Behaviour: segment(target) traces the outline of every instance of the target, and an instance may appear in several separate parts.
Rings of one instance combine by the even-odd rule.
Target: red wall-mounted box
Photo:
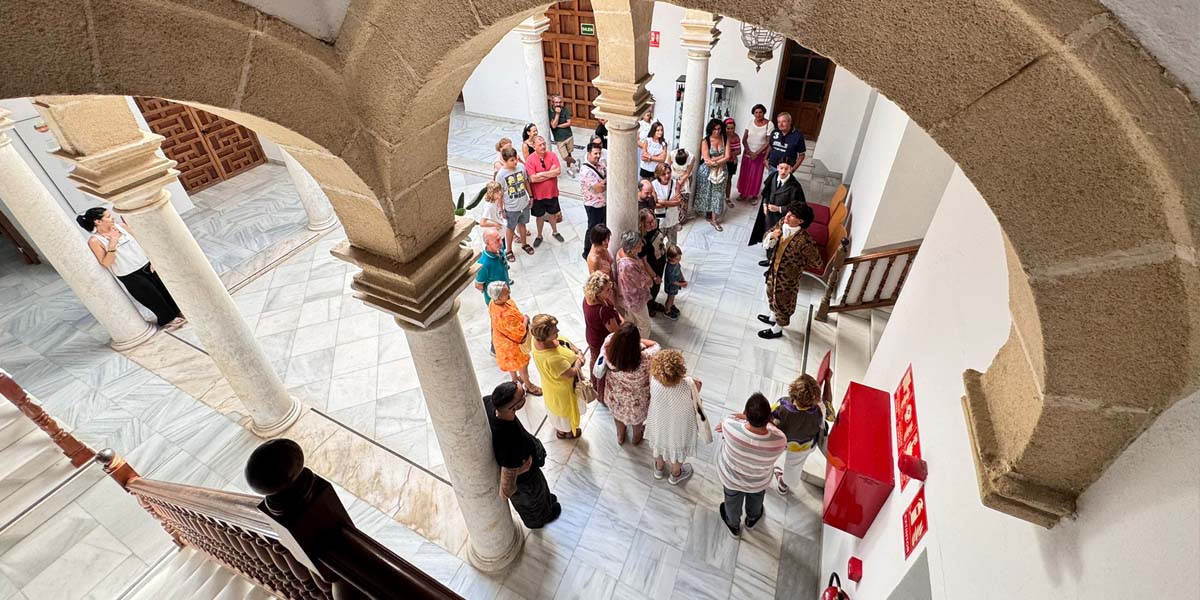
[[[893,446],[891,436],[891,398],[887,392],[851,381],[828,439],[828,462],[824,494],[823,522],[861,538],[865,535],[894,488],[894,471]]]

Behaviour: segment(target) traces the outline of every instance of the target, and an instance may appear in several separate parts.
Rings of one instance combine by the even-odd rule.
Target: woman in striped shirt
[[[723,435],[717,458],[717,467],[724,490],[724,501],[718,509],[732,536],[736,538],[740,536],[743,506],[746,514],[746,529],[753,529],[762,518],[765,491],[771,482],[775,464],[787,446],[787,439],[783,432],[770,422],[771,406],[762,393],[755,393],[746,402],[744,413],[731,415],[715,428]]]

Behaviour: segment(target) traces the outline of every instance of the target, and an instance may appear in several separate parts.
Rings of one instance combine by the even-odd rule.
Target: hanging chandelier
[[[765,28],[742,22],[741,27],[741,35],[743,43],[748,50],[748,58],[756,64],[756,71],[760,71],[762,64],[773,58],[773,52],[783,44],[784,36]]]

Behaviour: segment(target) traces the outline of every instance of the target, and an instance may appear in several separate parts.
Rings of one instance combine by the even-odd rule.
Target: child
[[[479,223],[481,232],[488,229],[495,229],[502,234],[505,221],[503,203],[503,188],[497,181],[491,181],[486,184],[482,212]],[[503,254],[506,247],[502,242],[501,254]]]
[[[682,202],[678,208],[680,217],[679,226],[687,222],[692,217],[692,211],[690,210],[691,178],[694,166],[690,156],[686,149],[680,148],[675,153],[674,158],[671,162],[672,175],[676,183],[676,188]]]
[[[503,187],[503,201],[506,229],[505,234],[506,258],[510,263],[516,260],[513,250],[513,235],[519,231],[519,241],[523,250],[531,256],[535,249],[527,241],[528,234],[526,226],[529,222],[531,210],[531,193],[529,187],[529,177],[523,166],[519,162],[516,150],[511,147],[506,147],[501,152],[501,157],[505,164],[497,173],[497,180]]]
[[[493,164],[493,181],[495,181],[499,170],[504,167],[504,162],[501,155],[504,148],[507,147],[512,147],[512,140],[506,137],[502,137],[497,143],[495,147],[497,152],[497,156]]]
[[[772,421],[787,437],[787,450],[781,458],[782,465],[775,467],[776,491],[781,495],[787,495],[791,488],[799,483],[806,459],[819,442],[823,429],[825,420],[820,406],[822,397],[820,388],[812,376],[803,374],[790,384],[787,396],[779,399],[771,414]]]
[[[681,313],[674,304],[675,298],[681,288],[687,287],[688,283],[683,276],[681,264],[682,250],[676,245],[672,244],[667,248],[666,253],[667,262],[664,273],[663,280],[667,298],[664,308],[664,313],[670,320],[677,320]]]

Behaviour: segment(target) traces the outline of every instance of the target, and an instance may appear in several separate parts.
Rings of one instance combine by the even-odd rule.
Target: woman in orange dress
[[[506,283],[502,281],[489,282],[487,290],[491,300],[488,306],[492,330],[492,335],[497,363],[500,370],[508,373],[514,382],[522,385],[527,393],[537,396],[542,396],[542,389],[531,382],[528,368],[530,356],[519,347],[528,335],[529,319],[521,313],[515,302],[511,299],[509,289]]]

